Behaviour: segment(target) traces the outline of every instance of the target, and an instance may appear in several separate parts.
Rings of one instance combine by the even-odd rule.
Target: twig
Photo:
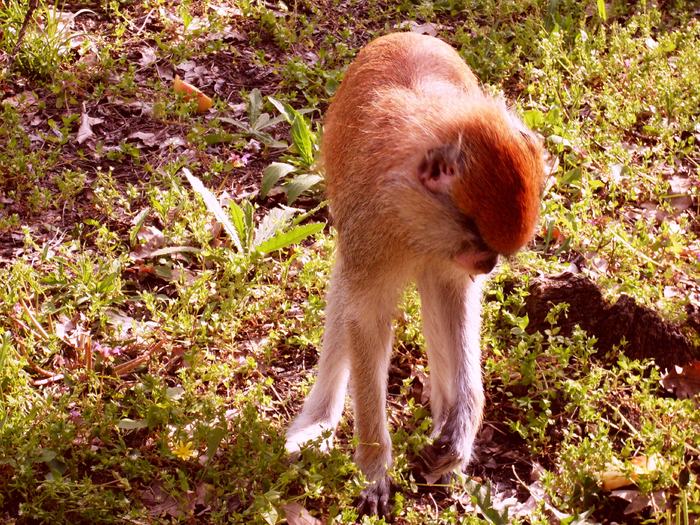
[[[31,383],[35,386],[41,386],[62,380],[64,378],[64,374],[63,373],[59,373],[47,378],[39,380],[35,380]]]
[[[77,346],[84,359],[84,363],[85,367],[89,372],[93,369],[93,364],[92,340],[89,333],[81,331],[82,332],[78,335]]]
[[[147,15],[146,16],[143,23],[140,28],[139,27],[135,34],[137,37],[143,31],[151,16],[155,10],[156,9],[151,9]]]
[[[429,491],[428,495],[433,504],[435,511],[435,516],[439,516],[439,507],[431,491],[430,493]]]
[[[152,354],[157,350],[163,346],[164,342],[162,339],[154,343],[146,350],[144,354],[114,367],[113,371],[118,376],[122,376],[127,375],[142,364],[148,361]]]
[[[36,318],[25,301],[22,299],[20,299],[19,303],[26,315],[27,315],[34,326],[38,331],[41,337],[46,340],[50,339],[50,336]]]
[[[23,39],[30,20],[37,6],[38,0],[29,0],[27,11],[24,18],[22,25],[18,33],[16,42],[11,54],[10,59],[10,68],[14,64],[15,60]]]
[[[286,414],[288,419],[290,419],[291,415],[287,407],[279,393],[276,389],[272,383],[270,387],[272,391],[282,407]]]
[[[123,376],[128,374],[145,362],[147,362],[150,357],[150,353],[137,357],[114,367],[114,373],[119,376]]]

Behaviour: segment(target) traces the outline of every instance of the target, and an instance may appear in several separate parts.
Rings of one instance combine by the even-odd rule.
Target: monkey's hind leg
[[[349,373],[348,336],[341,309],[342,281],[334,278],[328,295],[326,313],[326,323],[322,350],[319,361],[316,383],[305,401],[302,411],[289,428],[286,435],[286,448],[289,453],[296,454],[303,445],[335,430],[343,411]],[[332,445],[330,436],[321,443],[322,449],[326,450]]]
[[[361,515],[373,515],[388,516],[390,511],[389,504],[391,489],[391,481],[387,472],[392,462],[391,441],[386,422],[386,402],[388,371],[392,339],[391,322],[391,307],[376,307],[384,301],[377,297],[374,308],[370,308],[351,321],[349,331],[352,340],[351,361],[351,394],[353,401],[355,420],[355,434],[358,440],[355,460],[369,482],[361,494],[357,505]]]
[[[475,437],[481,422],[484,400],[481,372],[479,331],[480,327],[481,276],[473,283],[467,275],[449,273],[441,274],[431,271],[423,274],[418,280],[418,286],[421,296],[424,327],[431,378],[431,401],[436,439],[421,454],[423,473],[435,477],[448,473],[467,464],[471,457]]]

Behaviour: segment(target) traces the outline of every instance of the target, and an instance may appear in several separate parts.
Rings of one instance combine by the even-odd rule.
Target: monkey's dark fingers
[[[449,497],[452,493],[452,481],[455,473],[451,472],[437,476],[426,474],[421,463],[415,463],[411,465],[411,471],[416,482],[417,493],[422,494],[429,494],[439,502],[445,497]]]
[[[389,521],[391,517],[391,510],[389,502],[392,484],[390,479],[387,475],[385,478],[370,484],[362,491],[356,503],[360,518],[365,515],[370,516],[377,516],[382,517]]]
[[[421,452],[419,465],[423,475],[438,476],[449,473],[461,466],[465,458],[456,450],[451,442],[440,437],[434,443],[428,446]]]

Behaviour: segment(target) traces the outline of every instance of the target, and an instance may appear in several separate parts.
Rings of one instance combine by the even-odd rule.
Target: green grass
[[[149,0],[139,3],[114,2],[59,27],[53,4],[40,2],[16,56],[10,61],[27,2],[9,2],[0,7],[0,453],[0,521],[11,523],[280,523],[294,504],[331,523],[355,522],[353,503],[364,483],[352,460],[352,421],[342,421],[336,447],[328,456],[309,449],[299,461],[289,461],[283,450],[283,432],[310,386],[322,332],[324,300],[335,244],[332,228],[305,238],[325,216],[318,185],[290,187],[315,181],[314,157],[322,113],[359,46],[409,19],[431,24],[454,45],[490,90],[506,94],[530,126],[543,135],[557,167],[548,180],[538,235],[528,250],[497,269],[485,295],[483,339],[487,403],[484,452],[469,475],[458,476],[444,496],[429,496],[410,474],[410,460],[429,439],[430,423],[424,393],[426,372],[417,293],[408,291],[398,320],[389,400],[396,461],[392,473],[399,487],[394,502],[397,523],[490,523],[609,522],[687,524],[700,517],[700,416],[696,400],[679,400],[663,391],[654,362],[595,356],[596,341],[580,329],[565,337],[557,326],[566,308],[553,309],[548,331],[530,333],[525,312],[526,285],[539,273],[557,273],[574,263],[612,299],[625,292],[671,321],[684,322],[686,305],[700,301],[699,185],[700,29],[692,3],[640,4],[560,1],[298,2],[285,5],[243,0],[219,10],[195,0],[174,6]],[[635,474],[638,500],[653,494],[657,503],[624,516],[625,502],[604,489],[601,481],[612,467],[631,477],[639,457],[654,458],[654,467]],[[186,166],[220,199],[241,245],[240,250],[181,173]],[[171,74],[182,75],[215,99],[215,110],[203,116],[171,91]],[[258,193],[265,169],[275,161],[296,168],[268,176],[263,199]],[[93,137],[80,144],[76,139],[84,113],[93,118]],[[291,192],[300,211],[284,211]]]

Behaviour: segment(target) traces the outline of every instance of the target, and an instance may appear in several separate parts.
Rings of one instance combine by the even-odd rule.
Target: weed
[[[0,9],[0,46],[7,52],[13,52],[19,43],[18,51],[15,57],[15,64],[29,74],[41,77],[51,77],[68,59],[71,41],[79,35],[71,30],[73,19],[89,10],[82,10],[71,14],[69,18],[59,11],[57,4],[52,5],[40,0],[28,23],[22,40],[18,42],[19,34],[27,13],[28,3],[17,0],[9,0]]]
[[[275,162],[268,166],[263,173],[260,191],[260,196],[265,197],[278,182],[296,171],[302,172],[294,175],[290,181],[284,183],[281,187],[282,191],[286,194],[288,203],[292,204],[301,194],[308,192],[318,193],[322,188],[323,177],[317,172],[316,163],[318,152],[318,133],[313,132],[309,123],[304,117],[302,113],[297,111],[290,106],[270,97],[272,103],[291,126],[292,148],[291,154],[284,158],[287,162]]]

